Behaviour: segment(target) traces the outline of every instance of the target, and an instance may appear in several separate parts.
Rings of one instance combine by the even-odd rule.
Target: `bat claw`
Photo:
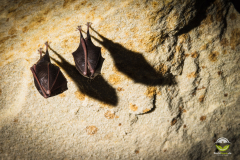
[[[87,25],[89,27],[91,27],[92,22],[87,22],[86,26]]]
[[[42,49],[41,47],[38,51],[40,54],[40,59],[42,56]]]
[[[46,47],[47,46],[49,45],[47,40],[45,43]]]
[[[82,30],[82,26],[80,24],[77,28],[77,30],[81,31]]]
[[[40,53],[41,53],[43,48],[39,48],[38,51]]]

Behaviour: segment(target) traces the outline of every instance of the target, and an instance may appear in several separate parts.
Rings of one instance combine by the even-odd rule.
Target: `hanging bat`
[[[81,28],[79,25],[77,29],[80,31],[80,42],[79,46],[76,51],[72,53],[73,57],[74,57],[75,65],[80,74],[81,74],[85,77],[92,79],[98,75],[99,73],[100,75],[101,66],[103,62],[103,58],[101,56],[101,48],[94,45],[92,42],[89,31],[89,28],[91,24],[90,22],[87,22],[87,36],[84,40],[82,33]]]
[[[51,97],[59,94],[63,92],[68,89],[67,86],[67,81],[66,79],[60,70],[60,68],[55,65],[51,63],[48,50],[48,42],[45,43],[46,47],[46,53],[43,57],[42,55],[42,51],[41,47],[39,51],[40,53],[40,58],[37,62],[37,63],[33,65],[30,69],[32,71],[34,79],[34,82],[35,86],[41,95],[45,98]]]

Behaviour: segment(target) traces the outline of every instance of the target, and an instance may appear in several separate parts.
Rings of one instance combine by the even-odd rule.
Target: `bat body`
[[[101,48],[94,45],[92,42],[89,31],[90,24],[88,21],[87,26],[88,26],[87,33],[87,37],[84,39],[82,35],[81,28],[81,26],[77,27],[80,32],[80,43],[78,49],[74,52],[72,54],[74,58],[75,64],[76,67],[80,74],[81,74],[85,77],[92,79],[97,76],[100,72],[102,56],[101,58]]]
[[[55,65],[51,63],[48,50],[48,43],[46,41],[46,53],[43,57],[42,55],[42,51],[40,48],[40,58],[37,63],[33,65],[30,69],[32,71],[34,79],[34,82],[35,86],[41,95],[45,98],[51,97],[59,94],[63,92],[68,89],[67,86],[67,81],[66,79],[60,70],[60,68]]]

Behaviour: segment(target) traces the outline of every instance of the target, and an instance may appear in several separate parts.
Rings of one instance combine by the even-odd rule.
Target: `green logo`
[[[230,145],[227,145],[222,148],[220,145],[216,145],[217,149],[220,151],[227,151]]]
[[[227,153],[228,152],[224,152],[228,150],[230,146],[230,142],[226,138],[222,137],[223,138],[219,138],[215,143],[216,148],[221,152],[214,152],[214,154],[221,155],[226,155],[224,156],[231,154],[231,152]]]

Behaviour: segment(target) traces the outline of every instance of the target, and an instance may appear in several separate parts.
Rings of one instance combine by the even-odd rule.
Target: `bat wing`
[[[58,67],[48,62],[40,62],[32,67],[31,66],[31,70],[33,74],[34,78],[34,82],[36,87],[40,94],[44,96],[46,98],[59,94],[68,89],[67,86],[67,81]]]
[[[77,50],[74,52],[72,54],[74,58],[75,64],[76,67],[79,72],[80,73],[84,76],[87,76],[83,73],[88,71],[86,71],[87,66],[85,65],[87,65],[86,61],[87,53],[85,53],[86,51],[86,46],[85,42],[83,38],[80,38],[80,44]],[[85,47],[85,51],[84,49]]]
[[[101,53],[101,48],[94,45],[92,42],[90,35],[88,34],[86,39],[86,43],[88,52],[88,64],[90,68],[93,68],[91,69],[95,72],[100,61]]]
[[[67,81],[66,79],[60,70],[60,68],[50,63],[49,66],[48,76],[49,82],[48,81],[49,85],[48,86],[50,91],[50,95],[53,96],[63,92],[68,89],[67,86]]]
[[[41,85],[39,81],[37,76],[36,75],[35,68],[34,70],[35,66],[34,64],[34,66],[30,68],[33,74],[35,87],[36,87],[39,92],[43,97],[48,98],[47,94],[46,94]]]

